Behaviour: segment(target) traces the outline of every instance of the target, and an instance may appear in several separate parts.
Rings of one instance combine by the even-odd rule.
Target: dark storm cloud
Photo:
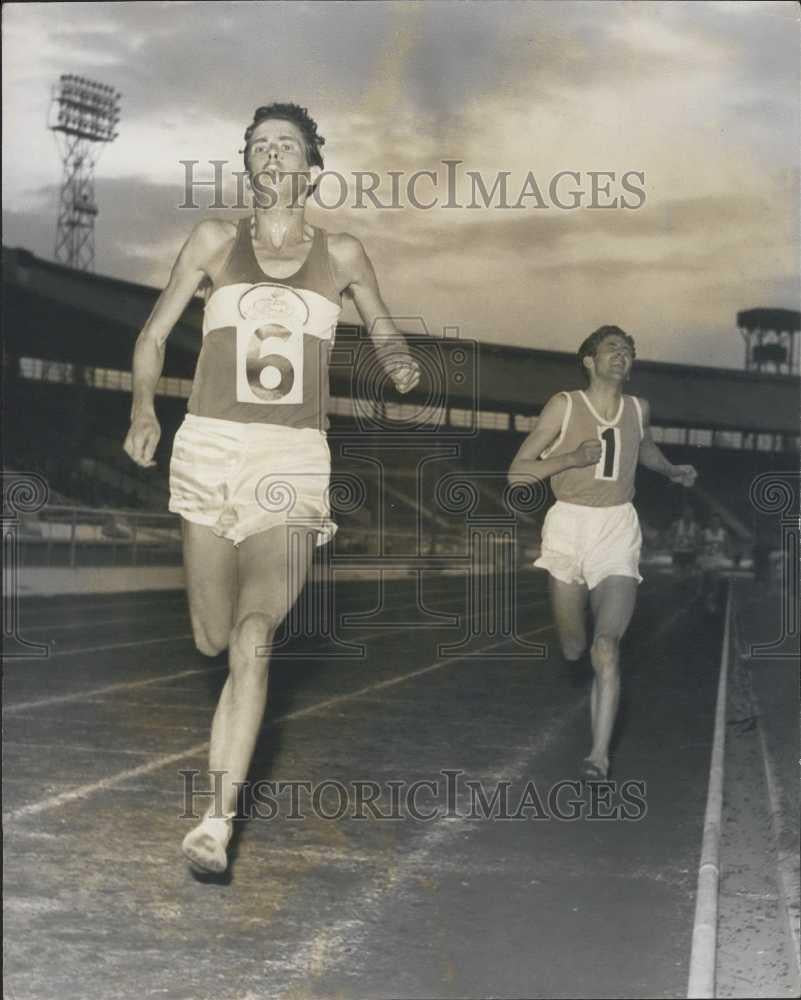
[[[208,213],[179,209],[182,193],[180,186],[154,183],[142,177],[112,178],[98,177],[95,184],[96,201],[102,207],[95,226],[95,247],[98,272],[150,285],[165,285],[174,258],[195,224]],[[54,186],[41,189],[37,194],[41,206],[53,206],[50,213],[3,209],[4,246],[22,246],[45,258],[52,258],[55,235],[55,209],[58,203],[58,189]]]
[[[59,72],[78,72],[111,84],[124,92],[120,136],[98,169],[97,271],[163,286],[176,252],[196,221],[213,213],[202,195],[200,212],[179,211],[184,158],[224,158],[239,168],[236,149],[255,105],[286,98],[307,105],[327,137],[326,166],[350,176],[357,169],[379,172],[439,169],[446,157],[460,158],[491,181],[494,170],[508,170],[515,196],[529,168],[542,186],[561,168],[645,170],[649,183],[647,203],[637,211],[482,210],[450,211],[310,210],[314,223],[363,238],[394,306],[419,308],[437,322],[477,322],[491,339],[514,342],[535,299],[541,326],[581,328],[623,295],[635,323],[640,309],[663,317],[650,347],[655,356],[676,350],[671,328],[728,323],[744,295],[794,305],[798,234],[797,185],[791,172],[798,159],[798,14],[793,5],[641,2],[473,3],[438,0],[434,3],[8,4],[4,12],[11,115],[7,137],[5,241],[52,256],[57,190],[36,191],[58,176],[45,128],[40,128],[51,83]]]
[[[440,2],[429,4],[390,3],[366,5],[318,3],[224,4],[49,4],[59,17],[47,33],[54,47],[50,60],[53,72],[70,70],[101,75],[124,93],[127,121],[165,111],[165,104],[216,116],[241,115],[249,106],[285,96],[289,82],[294,100],[313,106],[341,110],[341,96],[362,99],[366,85],[378,83],[393,55],[403,49],[403,97],[424,114],[457,119],[465,108],[497,90],[516,103],[554,101],[565,91],[618,82],[631,86],[640,77],[658,77],[682,62],[675,54],[661,53],[614,35],[617,19],[600,17],[595,4],[560,3],[558,19],[548,5]],[[742,41],[732,32],[732,46]],[[78,65],[65,65],[71,56]],[[44,4],[39,16],[48,17]]]
[[[639,79],[666,77],[683,63],[681,52],[661,51],[619,34],[620,16],[627,16],[623,3],[606,3],[607,18],[598,5],[584,2],[558,4],[558,17],[548,4],[518,3],[500,5],[491,3],[466,4],[448,1],[419,6],[422,12],[414,20],[416,43],[409,62],[409,92],[420,108],[451,116],[495,90],[503,94],[504,100],[529,105],[557,101],[568,91],[577,92],[597,85],[634,87]],[[691,20],[686,18],[683,27],[692,27]]]
[[[324,98],[330,89],[356,92],[380,50],[385,26],[380,6],[365,17],[356,4],[316,5],[301,3],[248,4],[122,4],[53,5],[59,12],[59,26],[48,34],[57,50],[51,57],[53,72],[64,71],[72,53],[79,64],[73,72],[95,72],[124,93],[126,121],[163,112],[166,107],[182,107],[208,116],[234,114],[241,117],[242,108],[276,99],[286,99],[287,84],[291,81],[292,98],[306,104]]]

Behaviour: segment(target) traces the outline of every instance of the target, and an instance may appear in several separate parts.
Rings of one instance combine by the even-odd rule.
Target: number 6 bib
[[[239,298],[236,331],[236,397],[239,402],[262,404],[295,404],[303,402],[303,330],[309,318],[309,310],[305,301],[298,292],[288,286],[266,283],[261,283],[248,288]]]

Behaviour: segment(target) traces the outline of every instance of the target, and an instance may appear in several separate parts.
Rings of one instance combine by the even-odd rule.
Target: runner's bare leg
[[[213,720],[210,751],[210,770],[222,772],[222,797],[223,813],[236,810],[237,784],[245,781],[266,706],[268,680],[269,644],[303,588],[315,548],[314,533],[278,527],[245,539],[239,547],[238,575],[239,583],[235,623],[231,633],[229,652],[229,673]]]
[[[186,565],[200,576],[189,586],[196,638],[200,649],[212,655],[229,646],[229,672],[214,715],[210,742],[209,771],[219,773],[218,783],[211,786],[221,791],[201,822],[184,838],[183,850],[194,866],[205,871],[223,872],[227,864],[225,849],[231,834],[230,818],[236,813],[238,791],[247,774],[266,707],[268,683],[269,644],[303,588],[314,551],[316,533],[283,525],[248,537],[237,549],[228,541],[228,550],[217,547],[209,529],[194,525],[185,532]],[[213,607],[211,581],[236,580],[229,593],[235,594],[230,635],[215,631],[221,623],[217,607]],[[226,603],[226,613],[231,613],[231,604]],[[209,611],[212,617],[204,619],[204,611]],[[233,571],[229,552],[234,553]],[[205,642],[213,634],[214,642]]]
[[[590,654],[595,674],[591,694],[592,749],[588,759],[606,774],[608,770],[608,752],[618,707],[620,686],[619,651],[620,642],[628,627],[635,607],[638,583],[632,576],[608,576],[589,593],[594,621],[593,641]]]
[[[566,583],[548,575],[552,611],[563,656],[572,663],[580,659],[587,646],[586,616],[588,591],[586,585],[577,583]]]

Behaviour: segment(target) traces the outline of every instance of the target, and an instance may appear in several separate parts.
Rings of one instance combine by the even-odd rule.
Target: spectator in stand
[[[670,534],[670,545],[672,552],[672,559],[677,577],[684,584],[697,575],[697,561],[700,544],[700,527],[690,506],[685,506],[680,517],[672,526]]]
[[[711,614],[719,613],[721,606],[721,594],[724,570],[731,568],[733,564],[731,543],[729,535],[719,514],[711,514],[708,526],[704,528],[701,537],[701,550],[698,562],[701,572],[701,592],[706,610]]]

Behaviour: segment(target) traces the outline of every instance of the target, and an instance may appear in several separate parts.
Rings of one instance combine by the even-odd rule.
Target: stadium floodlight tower
[[[782,308],[755,308],[737,312],[737,324],[745,343],[745,370],[797,374],[801,360],[799,349],[799,334],[801,330],[801,312]]]
[[[94,179],[95,167],[104,146],[116,139],[121,94],[109,86],[71,74],[62,74],[53,89],[48,126],[56,137],[63,168],[54,256],[56,260],[80,270],[94,271],[94,225],[98,211],[94,195]]]

